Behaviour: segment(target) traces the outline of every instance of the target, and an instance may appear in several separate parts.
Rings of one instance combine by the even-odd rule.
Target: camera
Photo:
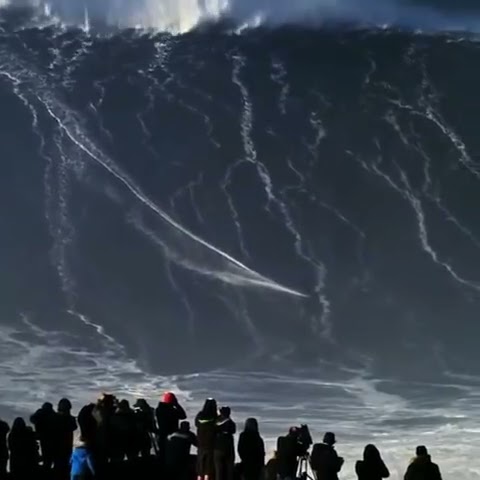
[[[308,425],[304,424],[302,424],[298,429],[298,442],[304,446],[306,451],[313,444],[313,440],[311,435],[309,429]]]
[[[311,436],[308,425],[303,424],[299,427],[293,427],[290,431],[295,433],[295,440],[297,444],[299,455],[297,456],[302,457],[308,455],[308,451],[313,442],[312,436]]]

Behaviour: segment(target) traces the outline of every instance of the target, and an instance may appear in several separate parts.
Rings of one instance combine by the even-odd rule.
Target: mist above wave
[[[461,31],[478,32],[480,28],[480,14],[468,4],[429,1],[414,2],[407,0],[298,0],[294,2],[290,0],[107,0],[100,2],[96,0],[84,0],[80,2],[71,0],[0,0],[0,6],[27,6],[38,8],[48,15],[53,15],[64,23],[84,25],[86,21],[98,21],[113,27],[151,29],[176,33],[185,33],[206,22],[230,21],[238,28],[256,27],[262,25],[271,27],[287,25],[297,25],[314,27],[326,22],[346,22],[355,24],[380,26],[393,25],[406,28],[433,31]]]

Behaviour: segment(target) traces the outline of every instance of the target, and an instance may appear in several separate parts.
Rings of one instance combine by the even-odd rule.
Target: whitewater
[[[317,439],[328,429],[338,433],[338,451],[347,461],[342,478],[355,479],[353,467],[368,442],[377,443],[395,479],[401,478],[417,444],[427,444],[447,479],[480,479],[478,406],[480,371],[477,355],[480,256],[478,127],[478,9],[471,2],[319,0],[287,1],[194,0],[136,1],[0,0],[0,263],[0,416],[27,415],[44,401],[69,396],[77,408],[107,390],[130,399],[143,395],[154,403],[165,388],[177,392],[192,416],[209,394],[232,406],[237,422],[256,415],[270,447],[291,424],[308,423]]]
[[[385,1],[371,0],[300,0],[293,2],[286,0],[125,0],[109,0],[102,2],[87,0],[80,2],[73,2],[69,0],[1,0],[0,7],[32,7],[57,18],[66,24],[77,25],[92,20],[101,24],[123,28],[149,29],[177,33],[185,33],[205,23],[225,21],[231,22],[237,30],[262,25],[273,27],[285,25],[299,25],[317,27],[332,21],[385,27],[389,25],[433,31],[443,31],[448,30],[477,32],[480,22],[473,3],[466,0],[450,5],[434,0],[427,1],[389,0]]]

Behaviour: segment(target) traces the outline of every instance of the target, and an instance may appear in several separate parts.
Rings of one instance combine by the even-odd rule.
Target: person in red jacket
[[[185,410],[178,401],[174,393],[170,392],[166,392],[163,396],[156,409],[155,413],[157,424],[158,457],[163,468],[165,465],[165,457],[168,437],[179,430],[180,421],[187,418]]]

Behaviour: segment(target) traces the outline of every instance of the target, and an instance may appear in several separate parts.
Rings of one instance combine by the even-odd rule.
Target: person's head
[[[288,435],[292,437],[298,437],[299,433],[299,431],[298,427],[293,426],[289,428],[289,430]]]
[[[258,434],[259,429],[258,422],[256,418],[248,418],[245,423],[245,428],[243,429],[247,432],[257,432]]]
[[[42,408],[41,409],[46,412],[50,412],[49,413],[54,411],[52,403],[48,402],[45,402],[42,406]]]
[[[177,399],[174,393],[172,392],[165,392],[162,397],[161,399],[161,403],[169,404],[174,405],[177,403]]]
[[[58,412],[63,413],[70,413],[70,412],[72,409],[72,405],[68,398],[63,398],[59,401],[58,406]]]
[[[372,444],[370,444],[365,447],[363,456],[365,461],[378,461],[381,457],[380,453],[376,446]]]
[[[143,410],[148,410],[149,406],[147,401],[144,399],[137,399],[135,404],[134,407]]]
[[[219,413],[222,418],[230,418],[231,414],[231,408],[227,406],[223,406],[219,409]]]
[[[97,403],[101,408],[107,411],[114,411],[117,403],[117,400],[115,396],[111,394],[108,394],[104,393],[99,399]]]
[[[217,416],[217,404],[216,400],[212,398],[208,398],[205,402],[202,410],[202,414],[206,417],[211,418],[216,418]]]
[[[418,446],[416,449],[416,455],[419,457],[427,457],[429,454],[427,448],[428,447],[422,446]]]
[[[324,444],[331,446],[335,445],[336,441],[336,439],[335,434],[331,432],[327,432],[324,436],[323,441]]]
[[[26,429],[26,425],[25,420],[21,417],[16,417],[12,425],[12,431],[24,430]]]
[[[123,399],[119,402],[118,407],[118,411],[122,412],[126,412],[130,410],[130,405],[128,400],[124,399]]]
[[[180,424],[180,432],[185,433],[191,432],[190,431],[190,423],[187,421],[182,421]]]

